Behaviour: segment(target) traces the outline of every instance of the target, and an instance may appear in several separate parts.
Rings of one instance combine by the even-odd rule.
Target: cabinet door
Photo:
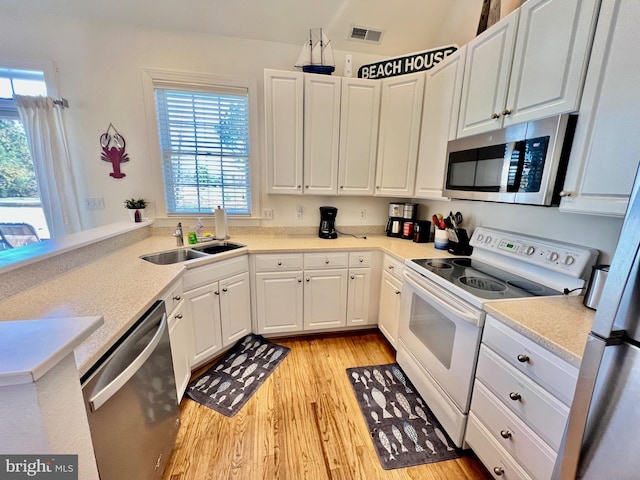
[[[505,126],[578,110],[590,51],[591,41],[600,0],[529,0],[520,7],[520,17],[507,98],[504,119]]]
[[[349,273],[347,303],[347,326],[357,326],[375,323],[375,316],[371,315],[370,308],[370,301],[372,297],[372,283],[371,279],[372,275],[370,268],[361,268],[357,269],[350,269]]]
[[[255,274],[256,284],[256,308],[258,333],[265,334],[294,332],[303,330],[303,271],[289,271],[287,272],[263,272]]]
[[[347,281],[347,269],[342,270],[315,270],[305,271],[304,300],[304,329],[309,330],[342,327],[346,325]]]
[[[456,138],[458,118],[466,52],[466,45],[434,67],[426,73],[425,92],[416,178],[415,197],[421,198],[442,199],[442,193],[447,155],[447,142]]]
[[[304,194],[314,194],[337,195],[338,156],[340,125],[340,106],[341,78],[314,74],[305,74],[304,83]]]
[[[376,195],[385,196],[402,196],[409,197],[413,195],[415,184],[415,176],[424,90],[424,73],[413,74],[384,79],[382,85],[380,120],[376,174]]]
[[[303,166],[303,103],[304,77],[302,73],[297,72],[281,71],[265,69],[264,74],[265,104],[265,124],[267,167],[267,193],[296,194],[302,194]]]
[[[352,78],[342,78],[339,162],[338,169],[338,195],[374,195],[374,189],[380,103],[381,81]]]
[[[247,272],[219,281],[220,295],[220,308],[221,328],[223,347],[230,345],[251,332],[251,319],[250,288],[249,273]]]
[[[192,367],[200,365],[217,353],[222,347],[219,300],[219,283],[215,282],[184,293],[185,303],[185,311],[192,324],[191,358],[190,365]]]
[[[402,282],[386,272],[383,272],[381,283],[380,298],[380,304],[378,320],[378,326],[389,342],[396,348],[398,333],[400,308],[402,288]]]
[[[640,136],[637,129],[640,124],[640,90],[636,82],[640,75],[640,56],[632,50],[637,42],[637,24],[640,17],[640,3],[636,1],[614,0],[604,0],[601,8],[575,134],[560,206],[561,211],[606,215],[624,216],[640,156]]]
[[[190,365],[191,337],[192,339],[190,320],[185,314],[184,302],[182,302],[170,313],[169,324],[169,331],[173,364],[176,384],[178,403],[182,399],[191,375]]]
[[[494,130],[502,127],[502,114],[505,104],[520,9],[513,12],[479,35],[467,44],[467,49],[459,119],[457,135],[459,138]]]

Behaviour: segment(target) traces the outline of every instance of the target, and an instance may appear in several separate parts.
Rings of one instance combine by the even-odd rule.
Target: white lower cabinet
[[[402,289],[402,278],[403,264],[389,255],[385,255],[383,262],[381,283],[380,286],[380,298],[378,320],[378,326],[380,330],[395,349],[397,349],[397,345],[399,321]]]
[[[185,313],[190,320],[191,325],[190,368],[196,367],[206,362],[224,348],[251,331],[250,288],[247,257],[243,256],[188,270],[184,277],[184,287]]]
[[[479,357],[468,425],[465,439],[496,479],[519,478],[541,480],[550,479],[568,416],[577,377],[578,369],[544,348],[488,315]]]
[[[372,252],[325,252],[321,253],[277,254],[258,254],[253,257],[253,265],[255,282],[254,297],[257,332],[261,334],[274,334],[307,331],[334,330],[376,324],[376,310],[372,307],[377,297],[376,283],[371,280],[377,270],[376,255]]]
[[[189,323],[189,319],[184,315],[184,300],[168,315],[168,322],[173,364],[176,384],[178,402],[180,402],[183,396],[189,381],[191,373],[190,364],[190,349],[191,327]]]

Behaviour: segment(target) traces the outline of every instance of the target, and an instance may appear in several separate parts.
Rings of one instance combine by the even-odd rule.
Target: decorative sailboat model
[[[326,36],[321,28],[316,28],[309,31],[309,40],[303,46],[299,57],[295,65],[297,67],[302,68],[303,72],[325,74],[331,74],[335,69],[335,65],[330,41]]]

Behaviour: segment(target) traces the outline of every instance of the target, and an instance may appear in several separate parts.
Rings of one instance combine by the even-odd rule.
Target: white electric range
[[[486,302],[578,293],[585,285],[599,252],[586,247],[484,227],[475,228],[470,243],[474,248],[472,256],[406,260],[400,321],[397,360],[414,384],[457,446],[462,447],[473,382],[485,315],[483,308]]]

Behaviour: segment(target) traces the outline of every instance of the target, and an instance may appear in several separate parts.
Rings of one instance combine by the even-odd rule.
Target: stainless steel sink
[[[174,250],[141,256],[140,258],[146,261],[159,265],[173,264],[195,259],[202,258],[232,250],[245,247],[245,245],[236,243],[223,241],[224,242],[217,242],[206,245],[201,245],[186,249]]]
[[[224,252],[232,250],[239,248],[245,247],[245,245],[225,241],[220,242],[216,242],[211,244],[205,245],[201,245],[193,247],[194,250],[208,254],[215,254]]]
[[[205,253],[191,249],[187,249],[185,250],[176,250],[141,256],[142,259],[155,264],[162,265],[172,264],[209,256]]]

